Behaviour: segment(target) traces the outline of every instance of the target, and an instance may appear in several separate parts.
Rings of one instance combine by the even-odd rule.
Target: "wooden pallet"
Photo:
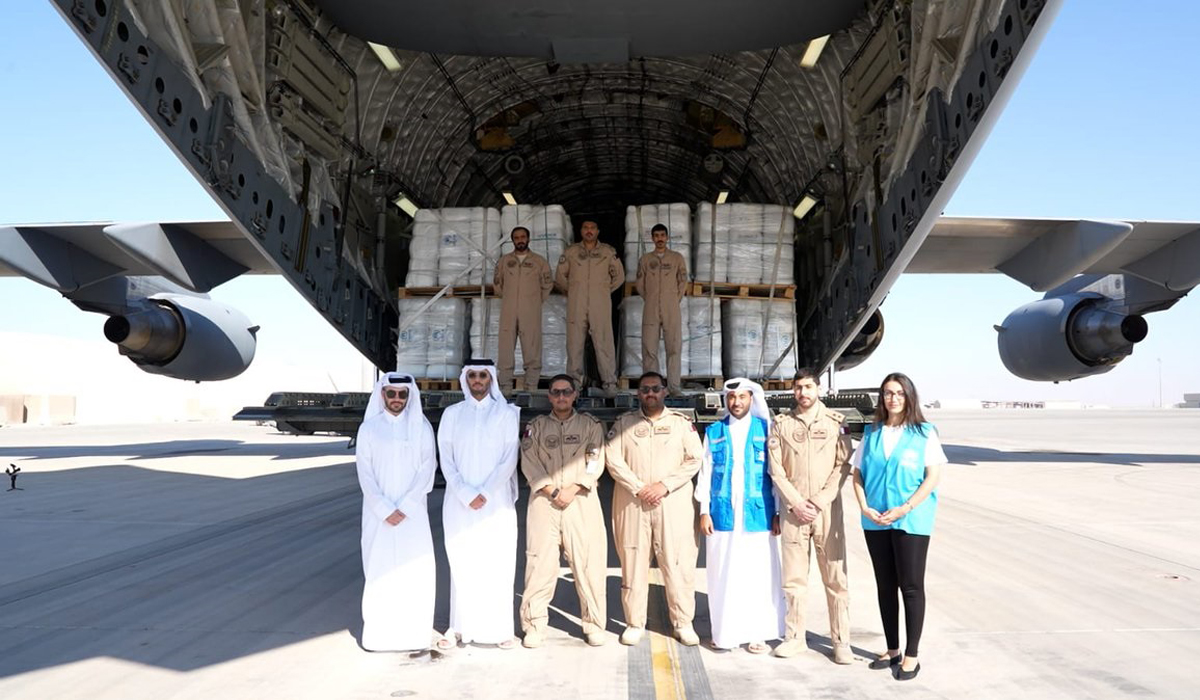
[[[711,295],[718,298],[765,298],[772,297],[776,299],[795,299],[796,285],[743,285],[728,283],[691,282],[687,293],[691,296],[707,296]]]
[[[789,391],[793,389],[793,381],[786,379],[769,379],[761,381],[761,384],[766,391]]]
[[[460,383],[457,378],[449,379],[436,379],[416,378],[415,381],[418,387],[422,391],[461,391]]]
[[[442,290],[442,286],[433,286],[429,287],[402,287],[398,289],[398,298],[426,298],[435,296]],[[480,285],[451,286],[443,297],[460,297],[467,298],[480,296]],[[490,297],[494,295],[494,289],[492,285],[483,285],[484,296]]]
[[[724,382],[723,377],[705,376],[682,376],[681,381],[682,385],[686,388],[689,384],[720,389]],[[639,377],[618,377],[618,387],[623,390],[636,391],[638,386]]]

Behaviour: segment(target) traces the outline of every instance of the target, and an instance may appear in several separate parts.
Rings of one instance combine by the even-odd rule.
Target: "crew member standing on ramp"
[[[681,304],[687,288],[687,271],[686,262],[681,254],[668,248],[669,232],[664,224],[655,224],[650,231],[655,249],[640,257],[636,277],[636,289],[645,302],[642,320],[642,363],[644,371],[661,371],[658,355],[660,332],[665,342],[668,386],[671,395],[681,394],[681,353],[682,345]]]
[[[586,336],[590,333],[604,389],[609,396],[615,395],[617,386],[616,363],[611,313],[611,294],[622,285],[625,272],[614,248],[599,241],[599,228],[595,221],[584,221],[581,228],[581,241],[568,247],[558,262],[556,273],[556,284],[567,296],[567,348],[568,360],[567,373],[575,377],[581,389],[585,384],[584,353]]]
[[[529,249],[530,232],[527,228],[519,226],[512,230],[511,235],[514,251],[501,256],[497,263],[493,281],[495,292],[501,299],[499,330],[499,345],[498,380],[502,392],[511,391],[515,362],[515,343],[520,338],[526,389],[536,389],[542,367],[542,307],[553,286],[552,274],[547,260]]]

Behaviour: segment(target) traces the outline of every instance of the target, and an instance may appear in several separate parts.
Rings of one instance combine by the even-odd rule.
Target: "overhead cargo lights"
[[[803,197],[794,209],[793,214],[796,219],[801,220],[819,203],[819,200],[811,194],[805,193]]]
[[[388,72],[396,72],[402,69],[402,63],[391,48],[383,45],[370,42],[366,42],[378,58]]]
[[[506,203],[511,206],[517,206],[517,200],[511,192],[506,191],[501,193]]]
[[[829,35],[827,35],[810,40],[799,62],[800,67],[805,68],[814,68],[825,46],[829,39]]]
[[[419,208],[407,195],[402,193],[392,202],[410,217],[414,217]]]
[[[716,205],[725,204],[727,200],[730,193],[726,190],[719,191],[716,201]]]

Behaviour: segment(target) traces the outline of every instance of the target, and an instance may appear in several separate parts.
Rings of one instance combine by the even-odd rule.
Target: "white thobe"
[[[786,608],[782,598],[781,565],[778,538],[770,532],[748,532],[744,531],[745,449],[751,423],[749,416],[738,420],[729,416],[729,429],[733,467],[730,478],[733,519],[733,531],[717,531],[706,537],[706,569],[709,608],[714,646],[725,649],[782,637]],[[713,466],[706,436],[704,447],[704,456],[695,493],[701,514],[708,514]],[[764,477],[764,485],[770,487],[769,477]]]
[[[469,396],[445,410],[437,430],[442,472],[447,482],[443,510],[445,545],[451,573],[450,629],[462,636],[463,642],[500,643],[514,637],[514,589],[517,543],[517,519],[515,506],[517,487],[515,475],[519,442],[519,415],[515,407],[497,402],[489,396],[480,402]],[[477,511],[468,505],[481,493],[487,503]]]
[[[362,646],[371,651],[424,649],[429,647],[432,636],[436,590],[436,569],[426,495],[432,490],[437,463],[433,430],[423,419],[418,423],[420,435],[408,435],[412,423],[384,411],[361,424],[356,440],[356,466],[363,497],[361,545],[365,583],[362,601],[363,630]],[[406,517],[399,525],[391,526],[385,521],[397,509]]]

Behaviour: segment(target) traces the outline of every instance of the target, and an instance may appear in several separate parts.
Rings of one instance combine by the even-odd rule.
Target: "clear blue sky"
[[[1196,168],[1200,155],[1194,124],[1200,111],[1200,55],[1193,48],[1195,27],[1200,26],[1200,4],[1172,0],[1152,3],[1067,2],[979,157],[947,209],[947,214],[1155,219],[1200,221]],[[0,119],[0,222],[11,223],[99,220],[223,219],[221,211],[163,144],[46,0],[6,6],[0,32],[0,80],[5,102]],[[1194,360],[1200,307],[1193,294],[1170,311],[1149,316],[1150,334],[1129,359],[1105,376],[1057,386],[1023,381],[1009,375],[998,359],[992,327],[1015,308],[1039,296],[1003,276],[908,276],[896,285],[883,307],[888,333],[880,350],[861,367],[840,377],[839,385],[873,385],[887,371],[900,370],[912,375],[925,398],[1077,399],[1095,403],[1148,406],[1157,403],[1160,360],[1165,402],[1180,401],[1182,392],[1200,391],[1200,364]],[[359,356],[278,278],[242,278],[217,289],[213,296],[238,307],[263,326],[257,363],[302,353],[331,368],[359,364]],[[55,293],[23,279],[0,279],[0,331],[37,333],[95,340],[101,337],[102,317],[81,313]]]

